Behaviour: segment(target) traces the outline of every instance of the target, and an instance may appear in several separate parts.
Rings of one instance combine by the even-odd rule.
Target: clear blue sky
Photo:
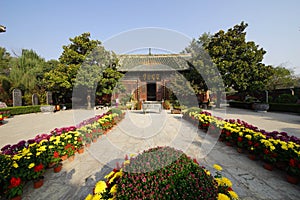
[[[147,27],[158,27],[178,31],[192,38],[197,38],[205,32],[215,33],[221,29],[226,30],[243,21],[249,24],[247,30],[247,40],[252,40],[267,51],[263,63],[275,66],[282,64],[288,68],[292,68],[300,75],[300,1],[296,0],[281,1],[277,0],[251,0],[247,1],[235,0],[187,0],[183,1],[175,0],[153,0],[149,1],[135,0],[118,0],[112,1],[90,0],[85,1],[69,0],[45,0],[41,1],[25,0],[0,0],[0,24],[7,27],[7,33],[0,33],[0,46],[4,47],[10,52],[20,53],[22,48],[32,49],[47,60],[52,59],[58,59],[62,51],[62,46],[69,44],[69,38],[79,35],[84,32],[90,32],[93,39],[104,41],[117,34],[131,29]]]

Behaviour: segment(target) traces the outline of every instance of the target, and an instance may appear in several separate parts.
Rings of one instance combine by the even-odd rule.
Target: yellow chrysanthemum
[[[36,164],[32,163],[30,164],[29,164],[28,168],[30,169],[34,167],[35,165]]]
[[[215,164],[213,166],[217,171],[221,171],[222,169],[223,168],[219,165]]]
[[[53,141],[55,138],[55,136],[51,136],[49,140],[49,141]]]
[[[222,193],[218,193],[218,200],[230,200],[230,198],[226,195]]]
[[[275,146],[270,146],[270,150],[273,151],[275,150]]]
[[[104,177],[105,178],[107,179],[112,176],[115,172],[113,171],[111,172]]]
[[[253,139],[252,138],[252,136],[248,134],[244,136],[249,140]]]
[[[46,146],[41,146],[36,150],[41,151],[46,151]]]
[[[54,142],[54,145],[58,145],[60,142],[61,141],[57,140]]]
[[[22,158],[23,157],[17,154],[15,155],[14,155],[12,159],[14,160],[18,160]]]
[[[88,196],[86,196],[85,200],[92,200],[93,199],[93,195],[92,194],[88,194]]]
[[[16,168],[18,168],[19,167],[17,163],[14,161],[13,163],[13,167]]]
[[[232,187],[232,183],[229,179],[225,177],[220,177],[222,178],[216,178],[216,179],[218,183],[218,185],[223,186],[225,186]]]
[[[205,170],[205,172],[209,177],[211,174],[209,170]]]
[[[124,164],[123,162],[124,166],[125,166],[130,164],[130,160],[126,160],[125,162],[124,160]]]
[[[116,172],[113,177],[109,180],[109,183],[112,183],[113,182],[115,178],[122,176],[122,172]]]
[[[41,153],[42,152],[38,152],[37,151],[36,156],[39,156]]]
[[[101,200],[102,195],[98,194],[95,194],[92,199],[93,200]]]
[[[236,195],[238,194],[233,191],[228,191],[229,195],[230,193],[231,198],[236,199],[234,200],[239,199],[238,195]]]
[[[136,156],[135,154],[131,153],[129,156],[132,158]]]
[[[111,188],[110,192],[111,194],[115,194],[117,191],[117,185],[116,184]]]
[[[96,183],[94,191],[95,194],[99,194],[105,191],[106,187],[107,187],[105,182],[104,181],[100,181]]]

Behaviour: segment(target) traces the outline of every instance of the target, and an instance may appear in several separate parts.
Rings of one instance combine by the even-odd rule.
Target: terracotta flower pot
[[[76,151],[80,154],[84,153],[84,148],[83,147],[77,150],[79,151]]]
[[[238,154],[239,153],[243,153],[243,149],[239,147],[237,149]]]
[[[42,185],[43,187],[44,179],[45,178],[39,178],[38,180],[34,180],[33,183],[35,185],[33,185],[35,189],[40,188]]]
[[[232,143],[227,141],[226,144],[226,146],[233,146],[233,144]]]
[[[258,156],[254,154],[248,154],[248,158],[252,160],[258,160]]]
[[[300,178],[299,177],[288,174],[287,175],[286,177],[288,182],[292,184],[298,184],[300,182]]]
[[[270,171],[272,171],[274,169],[274,165],[271,163],[264,163],[263,166],[264,168]]]
[[[90,143],[86,143],[85,145],[88,149],[91,145]]]
[[[68,161],[72,162],[74,160],[75,156],[73,155],[69,157],[68,156]]]
[[[59,165],[53,168],[54,173],[57,173],[61,171],[62,169],[62,164],[59,164]]]
[[[63,155],[62,157],[61,155],[61,160],[63,161],[67,159],[69,157],[67,155]]]
[[[94,138],[92,142],[95,143],[97,142],[97,138]]]
[[[51,168],[55,166],[55,163],[53,162],[48,164],[48,168]]]

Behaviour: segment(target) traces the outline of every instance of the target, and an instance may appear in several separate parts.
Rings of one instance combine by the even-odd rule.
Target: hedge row
[[[272,111],[287,112],[300,113],[300,104],[292,104],[274,103],[269,103],[269,107],[270,106],[268,111]],[[252,109],[252,105],[253,103],[246,102],[232,101],[230,102],[229,103],[230,107],[238,108],[251,109]]]
[[[287,112],[300,113],[300,104],[287,104],[273,103],[268,104],[270,105],[269,111],[278,111]]]
[[[10,115],[18,115],[23,114],[34,113],[41,112],[40,107],[40,105],[35,105],[37,106],[20,106],[14,107],[0,108],[0,112],[7,111],[11,112],[10,113]]]

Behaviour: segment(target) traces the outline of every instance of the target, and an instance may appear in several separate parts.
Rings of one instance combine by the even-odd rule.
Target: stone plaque
[[[39,103],[38,95],[37,94],[33,94],[32,97],[32,105],[38,105]]]
[[[13,106],[22,106],[22,93],[20,89],[14,89],[13,92]]]
[[[53,104],[52,96],[52,92],[47,91],[46,94],[46,104],[50,105]]]

